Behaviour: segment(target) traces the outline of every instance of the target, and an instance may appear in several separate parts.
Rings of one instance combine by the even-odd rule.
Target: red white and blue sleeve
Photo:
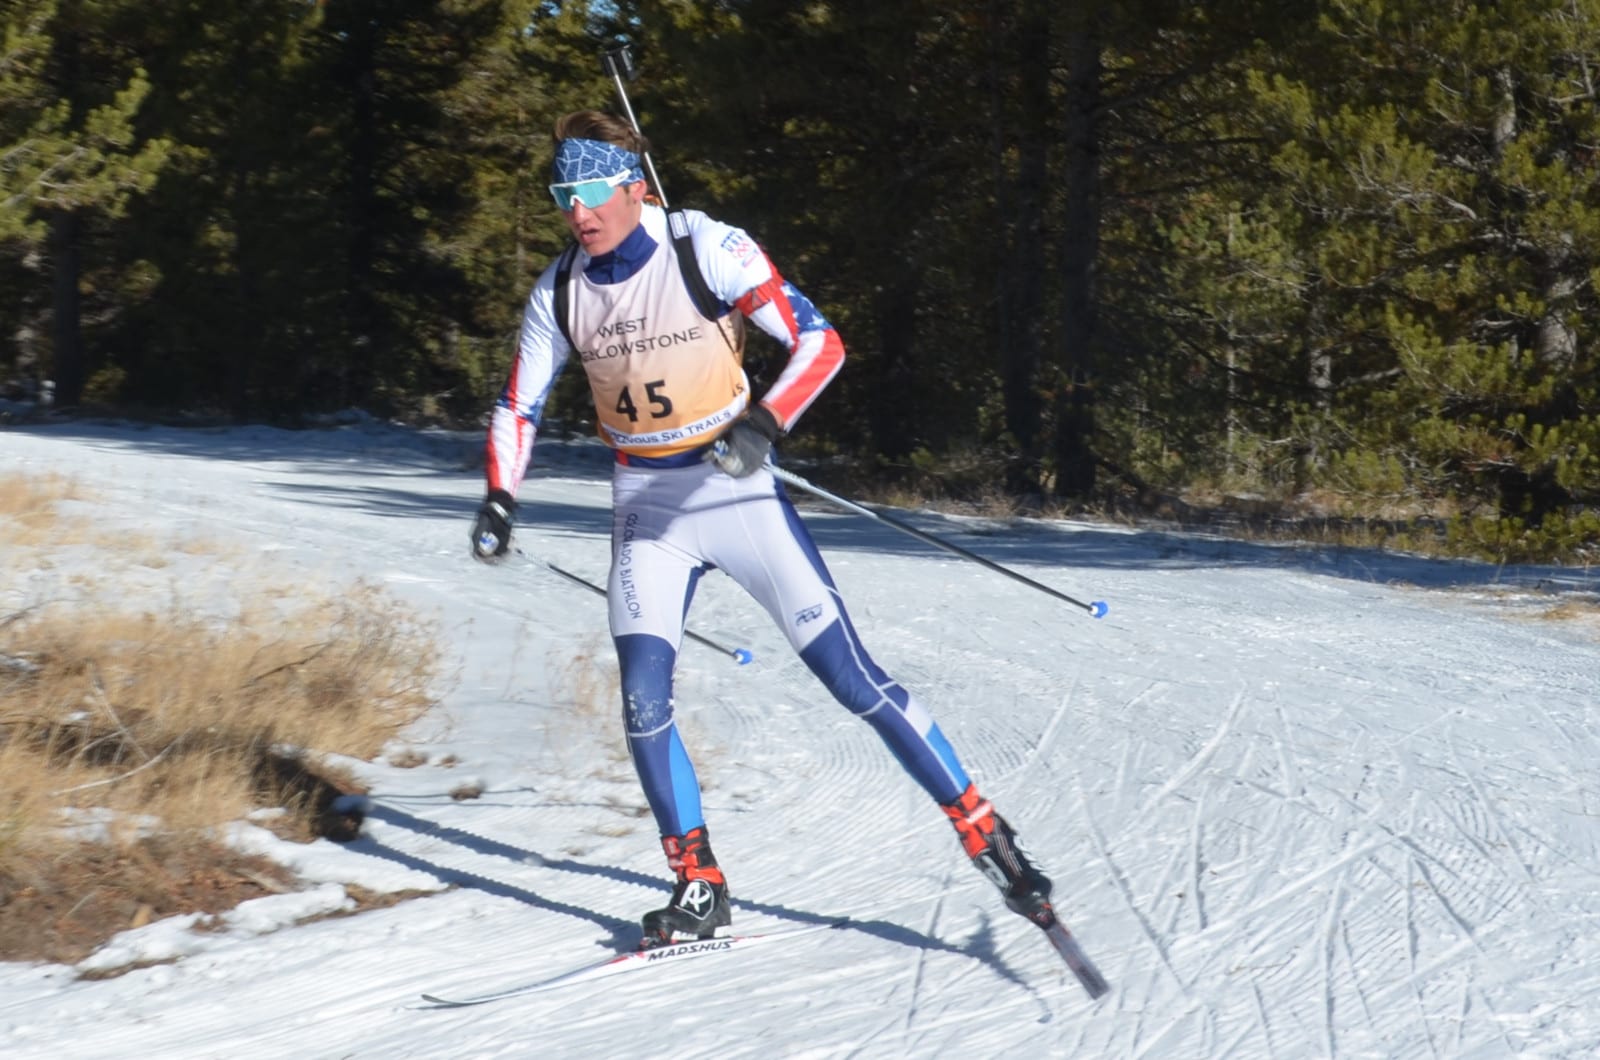
[[[528,467],[546,399],[572,350],[556,325],[553,313],[555,264],[543,273],[530,295],[519,331],[516,355],[505,387],[491,414],[486,447],[486,478],[488,490],[503,490],[515,497]]]
[[[789,349],[787,365],[759,401],[775,416],[781,428],[787,432],[840,370],[846,351],[836,330],[805,295],[783,278],[761,247],[746,232],[687,210],[697,256],[711,291]]]

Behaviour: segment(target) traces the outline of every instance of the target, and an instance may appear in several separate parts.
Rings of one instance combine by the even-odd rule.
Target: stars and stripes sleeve
[[[760,399],[787,432],[840,370],[846,351],[836,330],[804,294],[784,279],[759,245],[744,231],[691,213],[697,255],[710,290],[788,348],[789,358],[778,378]]]
[[[503,490],[515,496],[529,464],[539,424],[549,392],[570,354],[570,347],[555,324],[553,312],[555,270],[553,265],[541,277],[531,293],[519,329],[516,354],[505,386],[491,414],[486,444],[486,478],[488,490]]]

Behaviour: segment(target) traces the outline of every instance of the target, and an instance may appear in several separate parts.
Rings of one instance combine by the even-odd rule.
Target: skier
[[[727,882],[710,845],[696,773],[673,720],[673,675],[694,585],[704,571],[718,567],[751,594],[779,624],[802,660],[844,706],[872,726],[909,775],[943,808],[972,862],[1000,889],[1009,908],[1045,927],[1052,918],[1049,879],[1026,859],[1010,826],[980,794],[927,709],[868,656],[812,539],[766,464],[775,442],[788,432],[840,369],[845,352],[839,335],[811,302],[781,275],[749,234],[694,211],[667,211],[650,201],[641,161],[649,150],[643,136],[619,118],[593,110],[570,113],[555,122],[551,192],[575,243],[544,271],[528,299],[507,386],[492,412],[487,441],[487,495],[477,514],[470,539],[475,557],[493,563],[509,551],[518,489],[528,466],[543,405],[555,379],[573,352],[586,372],[602,437],[615,452],[609,620],[619,663],[627,742],[675,881],[669,904],[643,916],[641,948],[716,935],[731,924]],[[746,319],[787,345],[790,359],[770,389],[754,401],[741,363]],[[693,258],[680,257],[670,224],[685,224]],[[709,315],[699,310],[692,287],[701,281],[711,295]]]

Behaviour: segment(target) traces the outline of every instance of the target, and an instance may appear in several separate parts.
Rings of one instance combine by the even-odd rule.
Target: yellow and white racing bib
[[[618,283],[599,284],[575,269],[570,279],[571,335],[589,382],[602,436],[609,445],[630,454],[648,457],[668,456],[708,443],[745,409],[749,401],[749,384],[742,367],[742,332],[730,314],[722,323],[708,321],[694,308],[671,245],[659,244],[639,272]]]

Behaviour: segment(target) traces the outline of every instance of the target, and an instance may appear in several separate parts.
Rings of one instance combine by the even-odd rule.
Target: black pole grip
[[[608,76],[623,81],[631,82],[637,77],[637,71],[633,63],[630,47],[624,43],[603,51],[601,58],[602,70]]]

